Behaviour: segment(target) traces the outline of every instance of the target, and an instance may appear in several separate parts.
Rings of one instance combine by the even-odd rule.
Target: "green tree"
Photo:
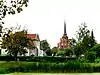
[[[97,44],[93,46],[89,51],[90,53],[91,51],[96,53],[96,58],[99,57],[100,57],[100,44]]]
[[[70,41],[70,46],[72,50],[73,54],[74,56],[75,54],[74,48],[77,43],[75,39],[73,37]]]
[[[62,56],[71,56],[73,53],[71,49],[70,48],[67,48],[63,49],[59,49],[57,53],[58,57],[59,55]]]
[[[76,35],[77,38],[77,42],[81,42],[84,38],[85,36],[89,36],[90,33],[89,28],[88,30],[85,22],[83,23],[79,26],[79,30],[77,31],[75,32],[77,32]]]
[[[73,47],[75,55],[79,57],[81,54],[84,54],[83,45],[82,47],[81,43],[77,43],[74,47],[74,49]]]
[[[87,62],[94,62],[96,58],[96,52],[90,51],[92,52],[87,52],[85,57],[87,57],[85,58],[89,61]]]
[[[51,49],[49,49],[45,51],[46,55],[48,56],[52,56],[52,52]]]
[[[58,51],[58,48],[57,47],[53,47],[52,49],[52,53],[54,57],[57,53]]]
[[[48,42],[46,41],[48,40],[44,40],[40,41],[40,49],[44,51],[45,52],[47,51],[45,50],[50,50],[50,47]]]
[[[93,47],[96,43],[93,32],[93,29],[90,35],[90,30],[87,28],[86,23],[82,23],[79,27],[79,29],[76,34],[77,40],[76,38],[77,42],[75,46],[74,45],[74,50],[77,56],[81,55],[82,54],[86,54],[84,53],[88,52],[89,49]]]
[[[71,56],[73,53],[71,48],[67,48],[63,50],[65,50],[65,56]]]
[[[25,36],[28,35],[24,33],[27,32],[25,30],[13,33],[14,32],[9,29],[8,28],[6,32],[8,32],[4,34],[2,40],[2,48],[7,50],[5,51],[10,55],[15,57],[15,61],[18,54],[19,55],[23,55],[21,54],[25,55],[26,52],[27,54],[27,50],[26,49],[30,47],[28,46],[32,43],[30,43],[30,39],[29,39]],[[32,45],[31,44],[32,47],[31,48],[34,46]]]
[[[65,51],[64,50],[60,50],[57,52],[57,56],[63,56],[64,58],[65,54]]]
[[[2,21],[3,17],[4,19],[7,14],[12,14],[13,15],[17,13],[20,13],[23,9],[23,7],[27,7],[28,5],[29,0],[8,0],[10,1],[6,0],[0,0],[0,18]]]
[[[0,0],[0,26],[2,26],[3,27],[3,24],[4,24],[3,20],[6,17],[6,15],[11,14],[13,15],[17,13],[20,13],[21,11],[23,11],[23,7],[27,7],[28,5],[29,0]],[[0,28],[0,31],[2,31],[2,28]],[[1,32],[0,33],[1,33]]]

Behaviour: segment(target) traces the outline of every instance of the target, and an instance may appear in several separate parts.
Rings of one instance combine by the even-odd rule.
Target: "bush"
[[[54,73],[69,73],[67,72],[72,73],[81,73],[96,72],[100,72],[100,64],[96,65],[98,64],[83,63],[78,62],[80,61],[72,61],[74,60],[66,62],[61,63],[57,63],[51,62],[53,63],[49,62],[10,62],[0,63],[0,73],[5,73],[20,72],[37,72],[37,73],[42,72],[51,73],[49,72]]]
[[[94,62],[96,58],[96,53],[92,51],[90,53],[89,51],[86,55],[86,59],[90,62]]]
[[[29,61],[34,62],[32,61],[37,62],[66,62],[68,60],[76,60],[76,58],[74,57],[67,57],[69,58],[63,57],[59,57],[45,56],[43,57],[39,56],[41,57],[37,56],[19,56],[16,58],[20,61],[26,61],[31,62]],[[15,57],[11,56],[0,56],[0,61],[15,61]]]

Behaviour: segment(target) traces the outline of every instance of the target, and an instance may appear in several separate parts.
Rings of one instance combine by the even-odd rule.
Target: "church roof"
[[[27,38],[29,38],[33,40],[39,40],[39,38],[37,34],[27,34]]]

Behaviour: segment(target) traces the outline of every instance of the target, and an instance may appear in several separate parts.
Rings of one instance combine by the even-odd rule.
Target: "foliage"
[[[47,40],[43,40],[41,41],[40,42],[40,49],[43,50],[44,53],[47,53],[45,54],[51,56],[52,55],[49,43],[48,44]]]
[[[84,47],[80,44],[82,43],[77,43],[74,47],[73,49],[76,56],[79,56],[84,53],[82,49]]]
[[[64,50],[60,50],[57,52],[57,56],[63,56],[64,58],[65,54],[65,51]]]
[[[52,56],[52,52],[49,48],[49,50],[45,50],[47,51],[45,52],[47,56]]]
[[[85,58],[86,56],[86,59],[90,62],[94,62],[96,58],[96,53],[92,51],[91,52],[87,52]]]
[[[77,42],[73,37],[70,41],[70,43],[71,47],[75,46]]]
[[[96,41],[94,37],[93,30],[92,30],[90,35],[90,31],[87,27],[85,23],[82,23],[79,27],[79,29],[76,34],[77,39],[75,40],[76,39],[72,39],[71,43],[71,47],[73,51],[73,53],[77,56],[81,56],[79,55],[84,54],[85,55],[88,51],[89,49],[93,47],[96,43]]]
[[[28,61],[35,62],[65,62],[69,60],[76,60],[76,58],[74,57],[66,57],[68,58],[62,57],[57,57],[47,56],[43,57],[39,56],[17,56],[17,60],[20,61],[25,61],[30,62]],[[14,61],[15,59],[15,57],[13,56],[0,56],[0,61]]]
[[[15,32],[17,33],[12,34],[14,33],[4,34],[4,35],[2,39],[3,40],[2,43],[2,48],[7,49],[6,52],[7,50],[8,54],[12,55],[17,56],[18,53],[20,53],[20,55],[21,55],[27,52],[26,49],[23,48],[27,47],[27,40],[24,36],[24,32]]]
[[[100,57],[100,44],[97,44],[93,46],[89,51],[92,52],[90,51],[96,52],[96,58],[99,57]]]
[[[100,70],[100,64],[88,63],[81,63],[78,61],[67,61],[69,62],[58,63],[44,62],[16,62],[18,63],[14,62],[6,62],[0,63],[0,70],[2,70],[2,72],[2,73],[5,73],[5,72],[3,72],[4,71],[6,71],[6,74],[7,73],[16,72],[32,72],[36,73],[34,72],[41,73],[41,72],[44,73],[42,72],[47,73],[84,73],[99,72]]]
[[[52,49],[52,53],[54,57],[56,55],[58,51],[57,47],[53,47]]]
[[[7,17],[5,16],[9,14],[15,15],[13,14],[20,13],[22,10],[23,12],[23,7],[27,7],[28,5],[29,0],[0,0],[0,26],[4,27],[3,26],[4,22],[3,23],[3,18]],[[2,28],[0,28],[0,31],[2,31]]]
[[[49,48],[50,50],[49,42],[48,44],[47,40],[44,40],[40,41],[40,49],[44,51],[48,50]]]
[[[88,30],[85,22],[83,23],[79,26],[79,30],[77,32],[76,36],[78,40],[77,39],[78,42],[82,41],[84,37],[89,35],[90,31]]]
[[[66,48],[65,51],[65,55],[67,56],[71,56],[73,54],[72,49],[68,48]]]
[[[26,47],[27,48],[28,48],[30,44],[29,40],[30,41],[31,40],[26,37],[27,34],[23,33],[25,32],[25,30],[13,33],[13,30],[12,32],[9,28],[6,32],[8,32],[4,34],[2,40],[2,48],[5,49],[6,49],[6,51],[9,55],[13,56],[22,55],[23,54],[24,56],[26,52],[27,53]],[[33,47],[33,46],[32,45],[32,47]]]
[[[57,53],[58,57],[59,55],[64,56],[68,56],[72,55],[73,52],[72,51],[70,48],[66,48],[64,49],[59,49]]]
[[[96,64],[97,63],[100,63],[100,58],[99,57],[95,59]]]

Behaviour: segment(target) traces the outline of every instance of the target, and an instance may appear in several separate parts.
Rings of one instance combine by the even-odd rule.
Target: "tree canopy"
[[[7,15],[12,14],[13,15],[17,13],[21,13],[19,12],[23,11],[23,7],[27,7],[28,5],[29,0],[0,0],[0,25],[1,28],[2,27],[1,29],[0,27],[0,30],[1,33],[3,26],[4,22],[3,20],[6,16]]]
[[[24,33],[27,32],[25,30],[21,31],[20,31],[13,33],[14,32],[9,29],[8,29],[6,33],[3,35],[2,42],[2,48],[5,49],[6,49],[7,53],[12,56],[23,55],[21,54],[25,55],[26,52],[27,54],[27,47],[28,49],[30,45],[32,49],[33,47],[34,49],[34,45],[35,44],[31,45],[32,42],[30,43],[31,40],[25,36],[28,35]]]
[[[81,56],[79,55],[84,54],[87,52],[88,52],[88,50],[92,48],[96,43],[95,36],[94,38],[93,30],[91,31],[88,29],[86,23],[82,23],[79,27],[79,29],[76,34],[76,39],[72,39],[71,44],[71,46],[74,52],[77,56]]]
[[[49,48],[50,50],[49,42],[48,44],[47,40],[44,40],[40,41],[40,49],[44,51],[48,50]]]

